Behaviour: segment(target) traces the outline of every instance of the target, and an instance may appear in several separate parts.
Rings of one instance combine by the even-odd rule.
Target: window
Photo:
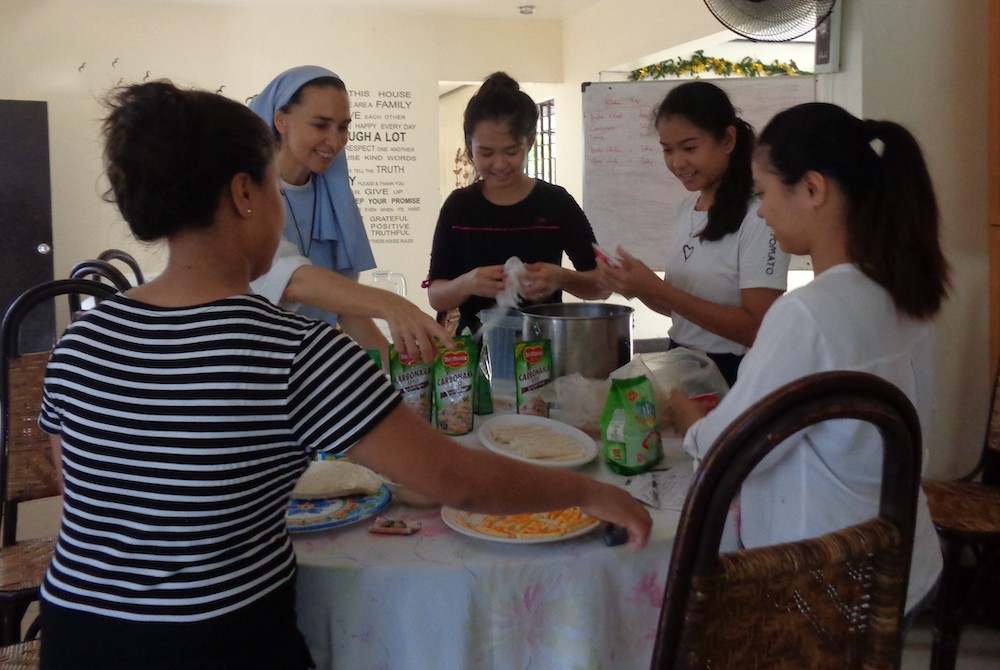
[[[554,184],[556,179],[554,149],[555,143],[554,108],[554,99],[537,103],[538,115],[535,143],[528,154],[525,171],[528,176],[540,179]]]

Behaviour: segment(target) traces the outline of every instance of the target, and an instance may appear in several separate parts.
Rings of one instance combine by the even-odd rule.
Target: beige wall
[[[991,386],[988,350],[989,237],[988,214],[987,77],[989,0],[965,0],[948,4],[929,0],[850,2],[852,27],[863,39],[860,86],[861,110],[866,117],[893,119],[909,127],[923,147],[940,204],[943,246],[952,266],[952,292],[939,318],[937,359],[938,405],[935,429],[925,440],[932,452],[931,474],[961,475],[972,468],[981,449]]]
[[[561,184],[581,200],[582,168],[582,119],[580,84],[647,62],[671,47],[718,39],[719,25],[699,0],[602,0],[560,24],[535,21],[462,21],[349,15],[321,21],[314,10],[169,8],[93,2],[6,0],[0,6],[0,97],[49,101],[56,273],[66,273],[73,262],[115,245],[134,251],[154,270],[164,259],[131,243],[113,208],[102,202],[97,127],[102,110],[95,100],[120,75],[134,82],[149,72],[211,89],[225,83],[224,93],[241,100],[255,92],[277,71],[295,64],[318,62],[368,86],[401,85],[436,98],[438,80],[475,81],[500,68],[521,81],[555,85],[560,139],[557,157]],[[932,453],[930,474],[954,475],[970,467],[979,448],[988,397],[987,323],[986,126],[987,0],[942,3],[937,0],[844,0],[843,72],[819,76],[819,96],[863,115],[896,119],[910,127],[925,148],[942,208],[942,236],[954,270],[952,297],[941,318],[937,364],[939,390],[937,423],[926,441]],[[424,246],[403,262],[391,257],[386,266],[406,265],[412,298],[426,306],[424,293],[415,288],[424,273],[436,211],[430,206],[423,213]],[[437,178],[428,181],[426,202],[437,202],[444,194]],[[429,131],[424,139],[433,157],[442,151]],[[653,319],[643,327],[662,332],[662,324]],[[117,56],[122,70],[109,66]]]

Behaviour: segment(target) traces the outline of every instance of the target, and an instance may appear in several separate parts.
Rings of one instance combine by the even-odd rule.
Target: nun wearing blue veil
[[[446,338],[445,330],[413,304],[391,293],[357,284],[359,273],[377,266],[351,186],[345,152],[351,115],[348,92],[340,77],[326,68],[309,65],[290,68],[276,77],[249,102],[249,107],[271,127],[279,146],[276,157],[286,215],[284,233],[270,271],[250,285],[254,291],[274,303],[310,317],[338,325],[365,349],[376,349],[386,355],[388,344],[371,317],[387,320],[394,342],[404,351],[416,348],[431,357],[435,338]]]

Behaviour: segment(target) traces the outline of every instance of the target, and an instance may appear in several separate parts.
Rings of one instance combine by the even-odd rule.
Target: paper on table
[[[663,510],[681,511],[693,476],[693,468],[690,462],[684,462],[665,470],[653,470],[630,478],[623,487],[637,499],[647,505]]]

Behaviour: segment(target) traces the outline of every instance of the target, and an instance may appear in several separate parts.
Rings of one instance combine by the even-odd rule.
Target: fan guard
[[[818,26],[832,11],[836,0],[704,0],[705,4],[716,18],[730,30],[753,41],[774,42],[787,41],[804,35]]]

